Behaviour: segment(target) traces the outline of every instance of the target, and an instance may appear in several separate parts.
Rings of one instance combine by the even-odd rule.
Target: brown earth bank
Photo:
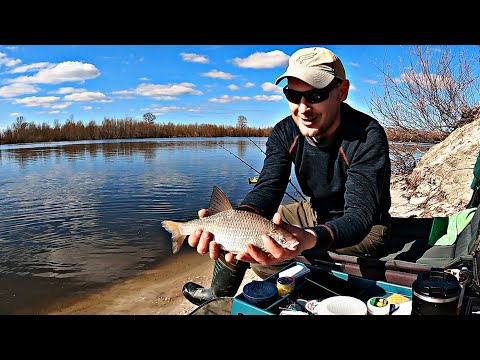
[[[412,174],[407,177],[392,177],[391,187],[392,197],[391,215],[398,217],[420,217],[447,216],[464,208],[473,193],[470,187],[473,177],[473,168],[480,149],[480,117],[475,121],[455,131],[442,142],[431,147],[418,163]],[[174,315],[189,314],[196,307],[185,299],[181,292],[182,285],[189,281],[194,281],[205,286],[210,284],[213,266],[213,261],[206,255],[201,255],[193,251],[182,251],[157,267],[134,277],[79,299],[58,302],[45,310],[45,314],[79,315],[83,314],[102,315]],[[241,291],[244,284],[259,278],[249,269],[239,290]]]

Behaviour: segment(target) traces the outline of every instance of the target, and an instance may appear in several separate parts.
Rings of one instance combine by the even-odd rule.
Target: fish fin
[[[209,215],[213,215],[227,210],[232,210],[233,208],[228,198],[227,197],[218,187],[214,186],[212,192],[208,210]]]
[[[187,236],[188,235],[181,234],[178,223],[171,221],[167,221],[167,220],[162,222],[162,225],[166,230],[172,234],[172,248],[173,254],[177,253],[180,249],[183,243]]]

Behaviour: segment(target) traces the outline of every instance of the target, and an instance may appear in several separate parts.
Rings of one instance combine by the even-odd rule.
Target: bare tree
[[[20,116],[16,118],[16,121],[12,126],[14,130],[19,131],[25,129],[26,129],[27,125],[28,125],[26,119],[23,117],[25,116]]]
[[[432,142],[445,139],[454,130],[474,120],[476,113],[480,111],[479,102],[479,54],[469,54],[465,48],[457,51],[451,46],[409,46],[407,59],[399,58],[400,77],[393,76],[392,64],[384,64],[383,68],[377,67],[383,76],[382,93],[372,90],[372,96],[369,104],[370,110],[387,128],[387,132],[402,141],[415,141]],[[392,172],[407,175],[415,168],[417,160],[414,155],[418,150],[413,146],[406,147],[401,144],[393,144],[389,147],[392,160]]]
[[[143,114],[144,123],[145,122],[149,124],[154,124],[156,117],[153,113],[150,112]]]
[[[384,64],[383,68],[377,67],[381,72],[383,77],[383,90],[381,94],[374,90],[369,105],[371,112],[384,122],[387,127],[404,131],[441,133],[445,137],[460,126],[472,121],[473,117],[469,115],[479,104],[479,54],[469,54],[467,50],[461,49],[457,51],[451,46],[409,46],[407,59],[399,58],[400,77],[392,76],[392,65]]]
[[[247,118],[245,116],[241,115],[237,117],[237,127],[241,128],[242,129],[246,127],[247,127]]]

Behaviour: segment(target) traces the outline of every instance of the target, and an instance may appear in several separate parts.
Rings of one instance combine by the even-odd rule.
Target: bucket
[[[419,273],[416,280],[412,283],[412,315],[456,315],[461,291],[461,287],[457,279],[454,275],[450,274],[439,268],[433,268],[428,271]]]

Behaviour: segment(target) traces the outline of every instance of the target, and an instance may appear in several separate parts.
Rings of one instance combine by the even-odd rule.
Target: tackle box
[[[412,288],[410,287],[376,280],[372,280],[338,271],[310,265],[299,262],[294,262],[264,280],[276,284],[279,274],[286,270],[297,265],[304,267],[311,271],[295,279],[295,287],[293,291],[283,296],[276,295],[275,299],[270,302],[268,306],[261,308],[248,303],[242,293],[234,297],[231,310],[231,315],[277,315],[290,304],[298,299],[309,301],[314,299],[322,300],[335,295],[352,296],[366,302],[372,297],[387,297],[395,293],[411,299],[412,297]],[[465,315],[471,313],[471,308],[469,298],[465,297],[462,304],[461,314]]]

